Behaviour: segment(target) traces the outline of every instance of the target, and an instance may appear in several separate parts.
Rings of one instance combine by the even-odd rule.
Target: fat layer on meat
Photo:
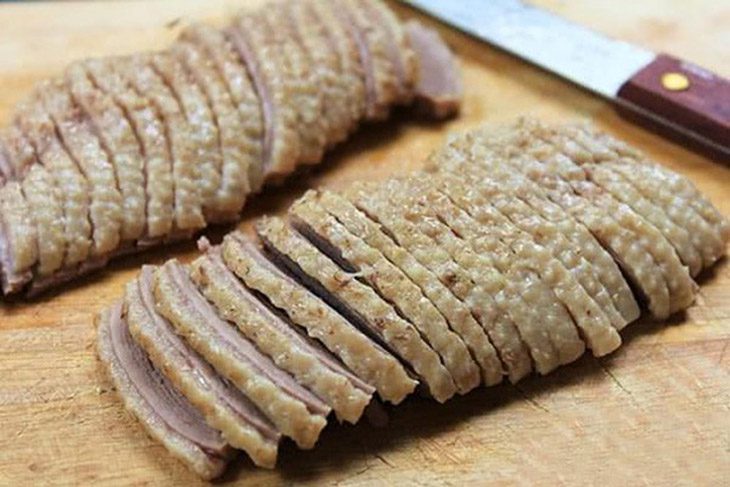
[[[384,299],[394,306],[399,313],[413,324],[427,343],[439,354],[444,365],[449,371],[460,393],[465,393],[480,385],[480,375],[479,370],[462,339],[451,330],[446,320],[434,305],[410,279],[398,268],[360,238],[349,233],[338,221],[315,203],[310,192],[290,207],[289,214],[295,227],[317,247],[344,268],[359,275],[361,280],[367,283]]]
[[[324,26],[327,48],[336,53],[340,67],[339,76],[348,101],[346,108],[349,114],[348,121],[344,126],[348,133],[353,131],[365,115],[366,107],[366,90],[364,66],[360,58],[360,50],[349,28],[341,22],[337,13],[333,11],[330,3],[326,0],[304,0],[313,10],[317,18]]]
[[[475,185],[473,191],[463,191],[463,181],[446,175],[436,184],[451,196],[455,202],[469,213],[482,225],[483,233],[492,232],[497,227],[504,243],[509,245],[517,258],[521,258],[538,272],[542,281],[546,283],[564,305],[573,321],[580,332],[583,339],[596,356],[603,356],[617,349],[621,343],[620,336],[603,310],[588,293],[575,276],[565,265],[562,260],[547,248],[530,238],[531,234],[519,228],[513,220],[519,209],[512,194],[503,192],[500,188],[506,186],[504,180],[494,181],[487,179]],[[558,254],[568,252],[571,248],[565,245]],[[478,219],[476,215],[487,216],[485,220]],[[490,206],[499,212],[486,211]],[[547,228],[543,225],[537,233]],[[526,216],[532,215],[530,210]]]
[[[325,401],[335,412],[339,418],[354,424],[358,421],[371,398],[371,393],[367,393],[351,382],[345,369],[323,350],[318,348],[293,329],[282,316],[275,312],[250,292],[224,264],[218,247],[210,250],[191,264],[191,278],[206,297],[216,307],[223,318],[237,325],[238,329],[283,370],[287,371],[300,383]]]
[[[120,71],[127,80],[139,93],[143,93],[159,113],[172,162],[172,176],[174,192],[174,218],[176,230],[185,231],[192,231],[205,227],[205,222],[202,212],[202,203],[199,186],[197,164],[191,130],[180,105],[164,82],[154,71],[149,64],[150,60],[149,55],[139,54],[124,58],[117,58]]]
[[[299,447],[307,449],[313,447],[326,423],[325,416],[330,409],[318,398],[302,387],[288,374],[280,369],[232,326],[218,317],[213,308],[197,291],[183,267],[174,260],[168,262],[156,272],[154,291],[158,312],[170,321],[180,335],[222,375],[234,383],[267,417],[283,434],[292,438]]]
[[[222,253],[226,264],[248,287],[266,296],[273,305],[284,312],[294,324],[304,329],[309,336],[318,340],[365,382],[374,386],[382,399],[397,404],[414,390],[416,383],[397,360],[356,328],[322,300],[272,264],[253,243],[242,234],[235,232],[224,238]]]
[[[350,318],[380,340],[394,353],[411,366],[422,379],[429,391],[436,400],[443,402],[450,398],[456,391],[453,379],[441,362],[438,355],[422,339],[413,325],[399,316],[395,309],[381,298],[373,289],[357,280],[356,276],[343,270],[280,219],[266,218],[259,221],[256,228],[259,235],[267,248],[284,264],[324,297],[331,300],[330,304]]]
[[[163,238],[172,233],[174,225],[174,189],[172,173],[172,161],[163,123],[156,108],[146,97],[146,93],[141,93],[125,79],[124,72],[119,62],[113,59],[84,61],[84,66],[95,85],[111,96],[122,110],[133,128],[139,141],[145,161],[144,173],[145,177],[146,209],[146,239],[152,242]],[[144,246],[145,241],[139,243]]]
[[[140,277],[127,284],[124,302],[124,316],[129,326],[130,333],[138,344],[142,347],[156,367],[200,412],[210,426],[220,431],[223,436],[232,446],[244,450],[258,466],[272,468],[276,462],[279,434],[275,428],[241,392],[216,373],[211,366],[176,334],[171,324],[156,312],[151,286],[154,270],[146,265],[142,270]]]
[[[142,350],[136,345],[129,334],[126,322],[121,318],[122,306],[118,304],[100,314],[97,324],[97,352],[120,398],[129,412],[136,417],[147,433],[166,448],[171,454],[203,479],[214,479],[222,474],[232,454],[218,432],[206,425],[203,418],[172,386],[149,361]]]
[[[139,240],[144,235],[146,216],[145,212],[146,200],[144,182],[144,163],[139,143],[127,118],[110,96],[93,85],[82,64],[77,62],[70,65],[65,72],[64,78],[74,102],[78,105],[85,115],[114,167],[117,181],[122,200],[122,215],[121,240],[129,242]]]
[[[15,181],[10,181],[0,188],[0,275],[2,279],[2,289],[6,294],[20,290],[28,282],[32,279],[32,267],[38,259],[38,236],[36,227],[30,213],[30,208],[23,192],[21,184]]]
[[[484,328],[494,346],[498,352],[512,382],[516,382],[528,374],[532,369],[532,361],[526,345],[521,338],[511,316],[506,311],[506,303],[504,290],[504,279],[489,265],[477,270],[462,266],[460,260],[462,252],[455,252],[453,248],[436,239],[434,235],[421,232],[417,226],[403,217],[402,213],[380,198],[373,198],[372,193],[375,189],[371,185],[357,184],[347,190],[344,196],[383,228],[397,243],[405,248],[418,260],[427,267],[458,297],[469,307],[475,317]],[[545,354],[551,358],[554,354],[552,345],[545,339]],[[449,238],[448,232],[441,235]]]
[[[216,197],[221,181],[222,158],[219,141],[219,132],[206,98],[191,72],[175,54],[183,43],[178,42],[168,51],[152,54],[150,58],[150,65],[167,85],[171,93],[178,102],[190,129],[191,142],[197,166],[203,213],[207,222],[215,222],[226,216]],[[238,214],[235,212],[228,215],[229,219]]]
[[[258,192],[263,184],[263,142],[264,132],[261,107],[261,103],[243,62],[231,43],[222,32],[203,24],[194,24],[183,31],[181,38],[201,47],[221,76],[230,97],[230,101],[238,112],[240,127],[236,139],[221,143],[224,157],[222,178],[225,186],[221,187],[222,197],[232,198],[238,205],[242,203],[240,192],[248,194]],[[218,103],[224,104],[228,101],[223,93],[212,92],[208,95],[212,107]],[[213,110],[215,117],[217,112],[228,114],[226,105],[217,110]],[[228,122],[218,122],[218,125],[229,126]],[[242,151],[239,158],[238,149]],[[220,100],[213,95],[221,96]]]
[[[64,84],[60,81],[46,83],[37,91],[44,105],[55,125],[63,146],[77,165],[87,181],[90,192],[89,214],[92,225],[93,245],[92,254],[97,255],[108,255],[119,247],[121,239],[122,219],[122,198],[118,188],[114,168],[93,131],[87,118],[74,103]]]
[[[346,199],[335,193],[328,191],[318,191],[311,197],[352,234],[356,235],[400,269],[420,288],[425,296],[430,299],[447,320],[451,329],[461,337],[481,369],[483,383],[493,385],[502,381],[503,373],[502,364],[484,329],[478,323],[467,306],[448,289],[429,268],[423,265],[406,250],[400,246],[375,223],[356,208]]]
[[[228,37],[247,67],[261,103],[264,129],[263,144],[263,169],[265,178],[280,178],[292,172],[299,161],[301,150],[297,127],[298,119],[296,106],[292,105],[292,89],[281,67],[287,64],[286,56],[281,45],[273,40],[273,34],[260,13],[256,15],[239,15],[226,32]]]

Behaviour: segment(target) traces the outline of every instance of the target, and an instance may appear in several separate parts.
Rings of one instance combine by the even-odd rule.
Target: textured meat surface
[[[16,292],[24,286],[32,277],[31,266],[38,260],[38,248],[37,231],[30,214],[30,208],[23,193],[22,185],[12,180],[0,189],[0,267],[3,292],[8,293]]]
[[[148,434],[163,445],[174,456],[180,460],[199,476],[206,479],[212,479],[221,475],[226,467],[230,454],[218,432],[207,426],[202,417],[171,385],[148,360],[144,353],[134,342],[129,334],[126,322],[121,318],[122,306],[118,304],[102,313],[98,320],[97,331],[98,335],[97,348],[100,359],[125,406],[139,421]]]
[[[223,437],[234,447],[244,450],[256,465],[271,468],[275,465],[277,454],[277,444],[280,436],[276,429],[248,399],[237,389],[218,375],[210,365],[187,345],[181,337],[176,334],[171,324],[156,312],[152,290],[153,268],[145,266],[138,278],[127,285],[124,301],[124,315],[132,335],[158,369],[201,413],[210,426],[220,431]]]
[[[395,404],[400,402],[414,390],[416,384],[397,360],[362,333],[327,304],[269,262],[255,245],[240,233],[234,233],[225,237],[222,253],[227,266],[250,288],[266,296],[272,304],[286,313],[293,323],[305,329],[309,336],[320,341],[361,379],[376,388],[381,398]]]
[[[144,161],[139,143],[129,122],[123,112],[110,96],[93,85],[82,63],[77,62],[70,65],[65,72],[64,78],[74,102],[78,105],[87,117],[104,150],[109,156],[114,167],[118,186],[122,200],[122,218],[121,237],[123,241],[136,241],[144,235],[146,216],[146,199],[144,181]]]
[[[355,316],[366,328],[367,332],[377,337],[404,361],[409,364],[422,379],[434,397],[442,402],[451,397],[456,391],[453,380],[435,352],[422,339],[413,325],[399,316],[394,308],[377,295],[373,289],[357,280],[354,275],[343,270],[280,219],[263,219],[257,226],[257,231],[268,249],[272,252],[294,272],[299,272],[321,287],[320,292],[325,293],[335,300],[338,304],[329,303],[345,312]]]
[[[352,235],[338,222],[324,210],[308,199],[308,194],[290,208],[289,214],[295,227],[316,246],[336,262],[343,262],[345,267],[356,273],[382,297],[397,309],[399,313],[413,324],[427,343],[439,354],[444,365],[449,371],[460,393],[466,393],[479,385],[481,381],[478,368],[461,338],[451,331],[446,320],[430,300],[425,297],[418,286],[408,279],[404,273],[358,237]]]
[[[342,367],[298,333],[280,316],[249,292],[246,288],[225,265],[220,254],[220,249],[213,249],[191,264],[191,278],[206,297],[218,310],[222,317],[237,325],[238,329],[283,370],[287,371],[300,383],[326,402],[340,418],[356,424],[370,400],[370,395],[359,389],[350,381]]]
[[[325,416],[330,410],[321,400],[298,385],[290,375],[280,369],[233,327],[219,318],[208,302],[197,292],[179,263],[171,260],[156,272],[154,293],[157,301],[157,310],[175,326],[177,333],[185,337],[189,344],[223,375],[241,389],[246,395],[284,435],[291,437],[302,448],[312,448],[326,423]]]

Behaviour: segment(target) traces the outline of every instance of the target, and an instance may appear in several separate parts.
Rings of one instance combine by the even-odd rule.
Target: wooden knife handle
[[[661,54],[637,73],[620,88],[618,95],[620,103],[632,106],[656,123],[697,141],[704,142],[730,162],[730,81],[699,66],[667,55]]]

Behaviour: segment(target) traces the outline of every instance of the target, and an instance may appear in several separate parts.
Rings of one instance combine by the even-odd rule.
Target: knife
[[[598,95],[614,102],[621,113],[665,134],[669,133],[725,162],[730,162],[730,81],[699,66],[666,54],[658,54],[619,40],[612,39],[519,0],[403,0],[408,4],[476,37],[562,77]]]

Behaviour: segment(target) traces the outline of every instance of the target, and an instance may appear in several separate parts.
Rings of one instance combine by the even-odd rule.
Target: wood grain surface
[[[601,361],[588,357],[545,378],[534,377],[518,385],[480,390],[442,406],[416,397],[390,412],[389,427],[378,430],[367,424],[328,427],[316,449],[304,452],[284,443],[276,471],[256,470],[245,459],[235,464],[224,481],[242,485],[305,484],[390,485],[436,484],[727,485],[730,472],[730,267],[726,259],[700,279],[702,287],[696,306],[666,323],[635,323],[624,334],[625,346]],[[0,303],[0,485],[88,484],[187,485],[198,481],[145,435],[122,408],[94,355],[93,314],[120,297],[122,288],[144,262],[161,262],[172,255],[186,259],[196,252],[190,243],[119,261],[105,271],[33,302]],[[446,125],[421,124],[404,112],[386,124],[366,127],[315,171],[281,188],[273,188],[248,207],[243,227],[263,213],[280,212],[309,186],[337,187],[359,179],[378,179],[411,170],[451,132],[484,122],[499,123],[526,114],[554,121],[588,119],[693,180],[726,214],[730,216],[730,167],[722,167],[622,120],[609,105],[559,80],[444,27],[442,33],[461,57],[467,94],[463,117]],[[14,103],[27,93],[35,80],[57,73],[71,59],[165,46],[185,23],[195,18],[218,22],[244,2],[160,1],[0,4],[0,123],[9,118]],[[539,4],[606,33],[695,61],[725,76],[730,75],[730,4],[713,0],[582,1],[540,0]],[[404,16],[416,15],[406,8],[397,7]],[[216,240],[223,230],[208,232]]]

